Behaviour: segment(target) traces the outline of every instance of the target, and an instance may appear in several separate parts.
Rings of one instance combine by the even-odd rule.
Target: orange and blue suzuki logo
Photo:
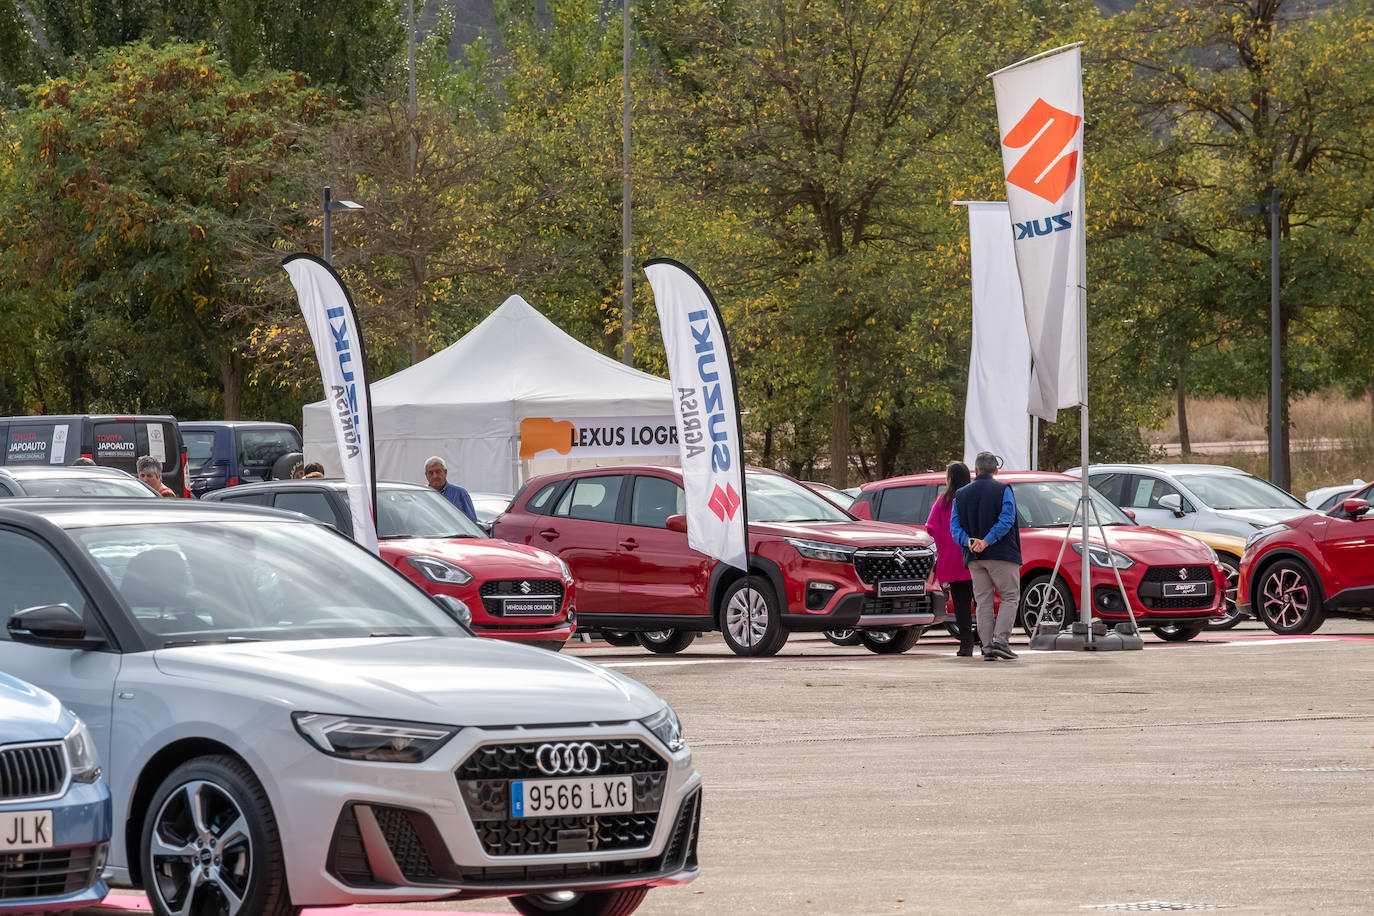
[[[1012,150],[1029,146],[1006,176],[1006,181],[1053,204],[1058,202],[1075,183],[1079,154],[1077,150],[1065,153],[1066,148],[1072,144],[1083,118],[1061,110],[1038,98],[1025,115],[1006,134],[1002,144]]]
[[[708,507],[722,522],[733,518],[738,510],[741,503],[740,495],[728,482],[724,488],[716,485],[708,501]]]

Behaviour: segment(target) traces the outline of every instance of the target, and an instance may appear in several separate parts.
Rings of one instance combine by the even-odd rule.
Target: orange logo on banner
[[[1008,131],[1002,144],[1013,149],[1030,146],[1006,177],[1007,182],[1053,203],[1058,202],[1075,182],[1079,151],[1060,157],[1076,135],[1082,118],[1051,106],[1042,99],[1037,99],[1019,122]]]
[[[576,431],[574,424],[566,421],[556,421],[551,418],[525,418],[520,423],[520,444],[519,457],[523,460],[531,459],[540,452],[547,450],[553,450],[562,455],[570,454],[572,438]]]

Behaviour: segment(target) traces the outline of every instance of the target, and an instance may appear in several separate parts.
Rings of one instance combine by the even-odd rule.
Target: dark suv
[[[214,490],[250,482],[290,476],[290,468],[278,468],[278,463],[292,456],[299,462],[302,445],[301,436],[295,427],[285,423],[246,421],[186,421],[179,424],[187,449],[191,493],[197,497]]]
[[[791,632],[859,628],[862,642],[875,653],[898,653],[912,647],[926,627],[945,620],[943,595],[926,585],[935,559],[930,536],[894,525],[860,521],[791,478],[775,472],[751,469],[746,474],[750,570],[747,574],[689,548],[681,472],[679,468],[644,466],[595,469],[541,476],[529,481],[494,525],[494,536],[555,552],[570,565],[579,587],[579,624],[607,631],[632,631],[642,645],[654,652],[677,652],[689,645],[699,633],[719,629],[732,652],[759,657],[779,652]]]
[[[186,453],[176,419],[170,416],[140,415],[88,415],[0,417],[0,466],[26,466],[70,465],[79,458],[88,458],[100,466],[116,468],[136,477],[137,457],[151,455],[162,462],[164,484],[179,496],[191,496],[186,471]]]

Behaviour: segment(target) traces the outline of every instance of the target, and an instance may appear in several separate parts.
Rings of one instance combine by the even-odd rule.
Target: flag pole
[[[1080,331],[1079,350],[1080,394],[1081,398],[1080,421],[1080,461],[1082,488],[1082,544],[1080,592],[1080,621],[1086,629],[1085,644],[1090,646],[1094,642],[1091,624],[1092,607],[1091,600],[1091,576],[1089,546],[1090,525],[1089,444],[1090,428],[1088,386],[1088,371],[1086,265],[1086,217],[1084,181],[1080,180],[1078,192],[1078,209],[1082,231],[1078,234],[1079,254],[1078,302]]]

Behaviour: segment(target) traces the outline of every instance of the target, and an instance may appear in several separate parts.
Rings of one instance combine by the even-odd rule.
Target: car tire
[[[1225,613],[1210,619],[1205,626],[1209,630],[1229,630],[1238,625],[1244,615],[1237,608],[1237,592],[1239,576],[1239,559],[1229,554],[1218,553],[1218,563],[1226,573]]]
[[[526,916],[544,916],[548,914],[562,914],[566,916],[628,916],[637,909],[648,893],[648,887],[632,887],[603,891],[575,892],[556,892],[508,898],[511,904],[517,912]]]
[[[1200,634],[1208,625],[1204,623],[1194,623],[1192,624],[1165,624],[1150,627],[1151,632],[1162,641],[1171,642],[1183,642],[1191,640]]]
[[[1051,618],[1057,617],[1061,628],[1075,619],[1075,608],[1073,598],[1067,585],[1062,578],[1057,577],[1052,581],[1049,573],[1042,573],[1030,579],[1022,589],[1018,610],[1019,622],[1027,634],[1034,635],[1035,627],[1045,610],[1042,606],[1048,602],[1048,611]]]
[[[761,576],[747,575],[733,582],[723,593],[718,611],[718,619],[724,641],[733,653],[740,656],[759,657],[776,655],[787,641],[789,633],[783,628],[777,600],[770,583]]]
[[[1326,614],[1320,584],[1304,563],[1290,559],[1283,559],[1265,568],[1258,578],[1252,603],[1261,619],[1270,630],[1280,635],[1300,635],[1315,632],[1325,620]]]
[[[850,647],[860,645],[859,631],[853,629],[825,630],[823,636],[834,645],[845,647]]]
[[[657,654],[675,654],[688,647],[696,639],[698,634],[694,631],[673,629],[640,631],[634,634],[636,641],[644,648]]]
[[[598,631],[601,638],[608,644],[615,647],[629,647],[641,644],[640,643],[635,633],[626,631],[604,630]]]
[[[196,758],[180,765],[162,781],[149,804],[140,842],[142,882],[154,913],[165,916],[178,912],[219,912],[219,902],[228,913],[243,916],[296,916],[302,909],[291,904],[280,837],[265,790],[249,768],[235,757],[219,755]]]
[[[897,628],[859,631],[859,639],[868,650],[876,654],[902,654],[915,645],[924,631],[924,627],[903,627]]]

